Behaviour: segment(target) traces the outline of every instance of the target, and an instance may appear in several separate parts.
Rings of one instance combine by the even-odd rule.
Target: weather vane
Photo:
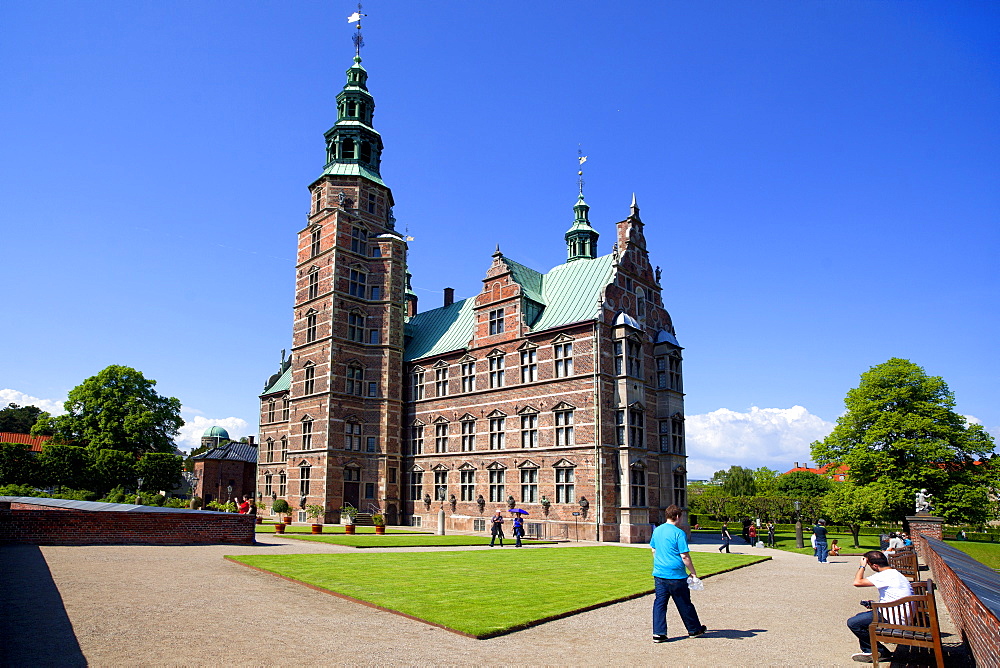
[[[368,15],[362,13],[362,4],[359,2],[357,6],[359,9],[347,18],[348,23],[357,23],[357,32],[353,35],[352,40],[356,48],[356,57],[360,59],[360,52],[364,44],[362,33],[362,27],[361,18]]]
[[[582,198],[583,194],[584,183],[582,166],[587,160],[587,156],[582,155],[582,148],[578,146],[578,157],[577,155],[579,169],[578,174],[578,180],[580,197]]]

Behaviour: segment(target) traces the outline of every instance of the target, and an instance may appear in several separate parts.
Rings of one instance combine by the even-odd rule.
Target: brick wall
[[[89,511],[60,508],[52,508],[16,503],[0,504],[0,543],[26,543],[40,545],[113,545],[140,544],[165,545],[200,544],[231,544],[252,545],[254,541],[254,517],[245,515],[198,512],[143,512]]]
[[[953,622],[975,657],[976,665],[981,668],[1000,668],[1000,623],[997,616],[997,602],[1000,598],[1000,583],[995,572],[964,553],[938,540],[921,535],[916,542],[922,547],[921,555],[932,571],[934,580]]]

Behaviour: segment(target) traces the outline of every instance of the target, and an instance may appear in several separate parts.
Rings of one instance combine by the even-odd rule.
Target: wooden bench
[[[919,647],[933,650],[937,668],[944,668],[943,652],[934,593],[934,583],[930,580],[923,582],[914,582],[911,586],[915,595],[884,603],[873,602],[871,608],[873,612],[873,621],[869,628],[873,665],[879,666],[878,647],[880,642]]]
[[[919,565],[916,552],[911,548],[905,548],[896,551],[894,554],[887,554],[889,567],[896,570],[912,581],[920,581]]]

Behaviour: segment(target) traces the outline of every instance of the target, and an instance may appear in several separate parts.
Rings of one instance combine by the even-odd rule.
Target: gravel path
[[[706,589],[692,595],[700,615],[711,631],[700,638],[688,639],[672,606],[667,620],[674,641],[653,645],[650,625],[651,595],[489,640],[475,640],[398,616],[349,602],[224,560],[222,555],[355,552],[350,548],[265,535],[257,546],[0,547],[0,633],[2,666],[77,665],[291,666],[340,665],[513,665],[848,666],[857,643],[844,624],[847,617],[860,610],[857,601],[872,596],[851,586],[857,557],[834,558],[829,565],[820,565],[812,558],[780,551],[739,547],[737,551],[772,555],[772,561],[706,579]],[[600,577],[600,573],[567,574],[566,587],[580,578]],[[714,550],[715,545],[693,545],[692,550]]]

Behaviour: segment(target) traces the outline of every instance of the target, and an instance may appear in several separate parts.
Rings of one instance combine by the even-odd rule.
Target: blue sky
[[[552,2],[523,5],[459,2],[368,2],[364,59],[377,105],[375,124],[385,140],[382,175],[395,193],[397,223],[413,236],[410,261],[422,309],[437,306],[447,285],[461,298],[477,292],[496,243],[513,259],[543,271],[565,260],[563,234],[572,222],[578,145],[586,155],[586,194],[603,252],[609,252],[613,228],[637,193],[653,262],[663,267],[665,294],[684,352],[692,477],[734,464],[786,469],[808,458],[808,442],[827,433],[861,372],[896,355],[947,379],[962,411],[1000,435],[997,254],[1000,201],[1000,5],[990,2],[803,2]],[[114,363],[137,367],[185,406],[184,448],[209,424],[224,424],[237,436],[256,432],[256,396],[290,341],[294,243],[308,207],[307,185],[322,171],[324,131],[335,121],[335,100],[351,58],[350,2],[8,2],[0,3],[0,129],[0,213],[6,282],[0,401],[58,402],[81,380]]]

